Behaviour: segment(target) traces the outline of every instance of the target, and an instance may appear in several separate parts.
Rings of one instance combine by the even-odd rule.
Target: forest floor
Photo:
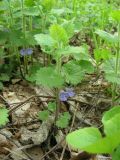
[[[74,88],[75,93],[76,93],[74,97],[70,99],[66,102],[61,102],[61,111],[68,111],[71,115],[71,120],[69,126],[65,129],[57,129],[56,133],[53,133],[54,115],[50,117],[47,121],[41,122],[43,121],[38,120],[37,113],[41,110],[45,109],[49,101],[52,101],[53,91],[39,86],[39,87],[32,85],[25,81],[20,79],[12,79],[10,84],[3,89],[0,99],[0,104],[8,106],[10,111],[9,124],[0,130],[0,159],[3,160],[63,160],[95,160],[110,159],[109,155],[99,155],[92,158],[92,155],[88,155],[88,154],[81,151],[73,150],[66,145],[65,137],[69,132],[79,128],[87,127],[92,126],[102,129],[101,122],[102,115],[104,111],[108,110],[112,103],[111,98],[108,93],[109,85],[103,78],[102,75],[98,76],[93,74],[91,75],[86,75],[86,80]]]

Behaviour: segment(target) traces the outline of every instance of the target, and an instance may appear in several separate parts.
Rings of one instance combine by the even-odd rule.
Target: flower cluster
[[[20,50],[20,54],[21,56],[30,55],[33,53],[33,49],[32,48],[28,48],[26,49],[22,49]]]
[[[75,94],[75,93],[72,88],[66,88],[65,91],[61,91],[59,95],[60,102],[61,101],[67,101],[69,97],[73,97]]]

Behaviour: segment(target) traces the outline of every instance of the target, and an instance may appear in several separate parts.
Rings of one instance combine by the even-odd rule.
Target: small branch
[[[65,137],[59,142],[61,143],[58,143],[52,148],[42,157],[41,158],[40,160],[42,160],[52,152],[62,143]]]
[[[55,99],[55,97],[51,96],[46,96],[40,95],[36,96],[38,95],[33,95],[27,98],[27,99],[16,106],[9,110],[9,114],[13,113],[13,112],[22,106],[26,103],[30,101],[28,100],[35,98],[36,97],[49,98]]]
[[[76,106],[74,114],[72,120],[71,126],[69,131],[67,132],[70,133],[72,131],[75,120],[76,113],[76,111],[77,113],[79,102]],[[67,147],[67,143],[65,143],[65,145],[61,154],[60,160],[63,160],[64,155],[66,147]]]

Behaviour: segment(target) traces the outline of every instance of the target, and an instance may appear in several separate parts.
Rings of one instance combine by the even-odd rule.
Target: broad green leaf
[[[0,81],[9,81],[10,77],[6,74],[5,73],[1,73],[0,76]]]
[[[49,102],[48,105],[48,110],[52,112],[55,112],[56,108],[56,103],[54,102]]]
[[[78,47],[70,46],[68,47],[67,47],[59,52],[60,55],[68,56],[71,55],[77,60],[89,60],[88,49],[87,51],[86,47],[82,46]]]
[[[62,70],[62,74],[65,78],[66,82],[73,84],[77,84],[81,82],[84,76],[84,72],[81,67],[80,65],[76,64],[77,63],[73,60],[71,61],[70,61],[66,64],[63,65]]]
[[[66,30],[67,34],[69,37],[70,39],[74,34],[74,19],[73,19],[69,21],[66,20],[63,24],[62,22],[62,27]]]
[[[94,67],[90,61],[85,60],[81,60],[79,63],[79,66],[80,64],[82,71],[83,69],[85,73],[93,73],[94,71]]]
[[[110,43],[117,43],[118,41],[118,36],[117,35],[113,35],[105,31],[101,30],[96,30],[95,34],[96,33],[97,34],[106,41]]]
[[[112,83],[114,83],[120,85],[120,74],[117,74],[113,72],[109,73],[106,73],[105,76],[106,80],[107,80]]]
[[[49,116],[49,111],[47,110],[43,110],[45,111],[40,111],[38,114],[38,118],[43,121],[47,120]]]
[[[102,119],[102,123],[104,124],[104,131],[106,135],[114,135],[112,134],[120,132],[120,107],[118,106],[119,107],[115,107],[105,113]]]
[[[120,160],[120,144],[112,154],[112,160]]]
[[[55,42],[52,37],[47,34],[38,34],[34,36],[35,38],[35,39],[39,45],[43,46],[47,46],[52,47],[53,46]]]
[[[110,59],[105,61],[103,64],[103,69],[105,72],[106,73],[111,73],[111,72],[115,73],[115,67],[116,61],[114,57]],[[120,60],[119,59],[119,61],[120,61]]]
[[[68,126],[70,118],[71,118],[70,114],[68,112],[64,112],[63,115],[62,114],[58,120],[57,119],[56,125],[61,128],[66,128]]]
[[[45,1],[42,0],[42,6],[43,6],[45,10],[49,11],[50,10],[55,6],[56,2],[56,0],[43,0]]]
[[[115,73],[116,69],[115,70],[116,62],[116,61],[114,57],[113,58],[108,60],[103,63],[103,69],[105,73],[105,77],[107,81],[108,80],[110,82],[115,83],[119,85],[120,83],[120,71],[118,70],[117,74]],[[120,61],[119,59],[119,63],[120,65]]]
[[[8,114],[8,110],[5,108],[0,108],[0,126],[7,125],[5,124],[9,121],[8,117],[9,115]]]
[[[96,142],[100,139],[102,138],[101,134],[98,129],[93,127],[89,127],[89,128],[80,129],[72,132],[73,133],[69,133],[67,136],[67,139],[66,139],[69,145],[73,147],[73,148],[80,149],[86,148]]]
[[[68,43],[69,39],[67,34],[64,28],[57,24],[52,24],[54,25],[51,25],[50,29],[49,29],[51,37],[55,40],[57,41],[57,43],[61,44],[62,43],[64,45]]]
[[[114,150],[120,143],[120,138],[118,141],[118,137],[120,137],[120,132],[115,134],[114,134],[110,136],[104,137],[100,139],[96,142],[90,146],[89,146],[85,148],[82,149],[90,153],[98,153],[100,154],[105,153],[109,153],[111,154]]]
[[[29,16],[38,16],[40,14],[38,8],[36,7],[31,7],[24,9],[23,14]]]
[[[112,118],[118,114],[120,114],[120,106],[116,106],[112,108],[108,111],[104,112],[103,116],[102,121],[103,124],[107,122],[112,119]]]
[[[118,137],[120,137],[120,132],[112,135],[113,136],[102,137],[98,129],[93,127],[89,127],[91,128],[86,128],[78,130],[75,131],[69,134],[68,133],[67,140],[68,144],[72,146],[74,148],[78,149],[83,150],[90,153],[112,153],[115,148],[119,145],[120,141],[120,138],[118,141]]]
[[[49,88],[57,87],[57,88],[62,86],[64,82],[63,78],[57,73],[56,74],[55,68],[49,67],[43,67],[45,68],[41,68],[41,69],[37,71],[36,76],[36,84],[45,86],[46,87],[51,87]]]
[[[106,49],[95,49],[94,52],[94,57],[96,61],[96,62],[100,62],[102,60],[107,60],[111,58],[111,56],[112,56],[110,51]]]
[[[112,11],[111,15],[113,19],[114,19],[119,22],[120,20],[120,10],[116,10]]]

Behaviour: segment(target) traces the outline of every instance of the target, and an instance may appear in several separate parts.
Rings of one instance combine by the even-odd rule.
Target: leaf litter
[[[42,158],[47,151],[47,150],[52,148],[53,144],[54,143],[59,145],[50,154],[45,157],[52,156],[54,160],[56,153],[59,157],[64,146],[59,144],[65,144],[65,140],[61,143],[62,139],[68,131],[68,129],[59,129],[58,136],[51,135],[51,131],[53,126],[54,116],[47,120],[48,121],[40,122],[37,118],[37,114],[40,110],[44,109],[47,105],[49,98],[37,97],[38,95],[49,96],[53,96],[54,94],[52,90],[41,87],[32,86],[28,84],[24,83],[20,81],[13,85],[11,84],[8,88],[4,88],[3,95],[7,102],[10,104],[11,108],[16,105],[20,104],[30,96],[37,95],[32,99],[31,99],[26,103],[18,108],[12,113],[11,117],[10,126],[6,127],[6,131],[10,133],[10,136],[18,146],[14,144],[4,136],[5,141],[4,144],[6,149],[0,145],[1,151],[4,149],[4,157],[6,157],[9,152],[9,158],[16,160],[26,158],[30,158],[20,149],[22,148],[35,160],[40,160],[40,152]],[[75,89],[76,95],[72,98],[68,98],[67,104],[63,103],[72,116],[74,113],[76,104],[78,103],[77,111],[75,115],[75,121],[72,129],[81,128],[87,126],[95,126],[100,127],[100,121],[103,111],[107,110],[106,105],[109,107],[111,103],[111,99],[106,95],[105,90],[107,84],[103,81],[101,77],[96,81],[94,82],[95,77],[91,75],[88,81],[84,84],[78,85]],[[64,157],[68,160],[69,154],[69,150],[66,146]],[[74,156],[77,151],[76,151],[72,149],[70,153]],[[98,160],[102,159],[103,157],[99,156]],[[70,160],[78,160],[73,158]],[[49,145],[46,147],[46,143]],[[92,87],[90,86],[92,82]],[[79,154],[75,157],[77,158]]]

